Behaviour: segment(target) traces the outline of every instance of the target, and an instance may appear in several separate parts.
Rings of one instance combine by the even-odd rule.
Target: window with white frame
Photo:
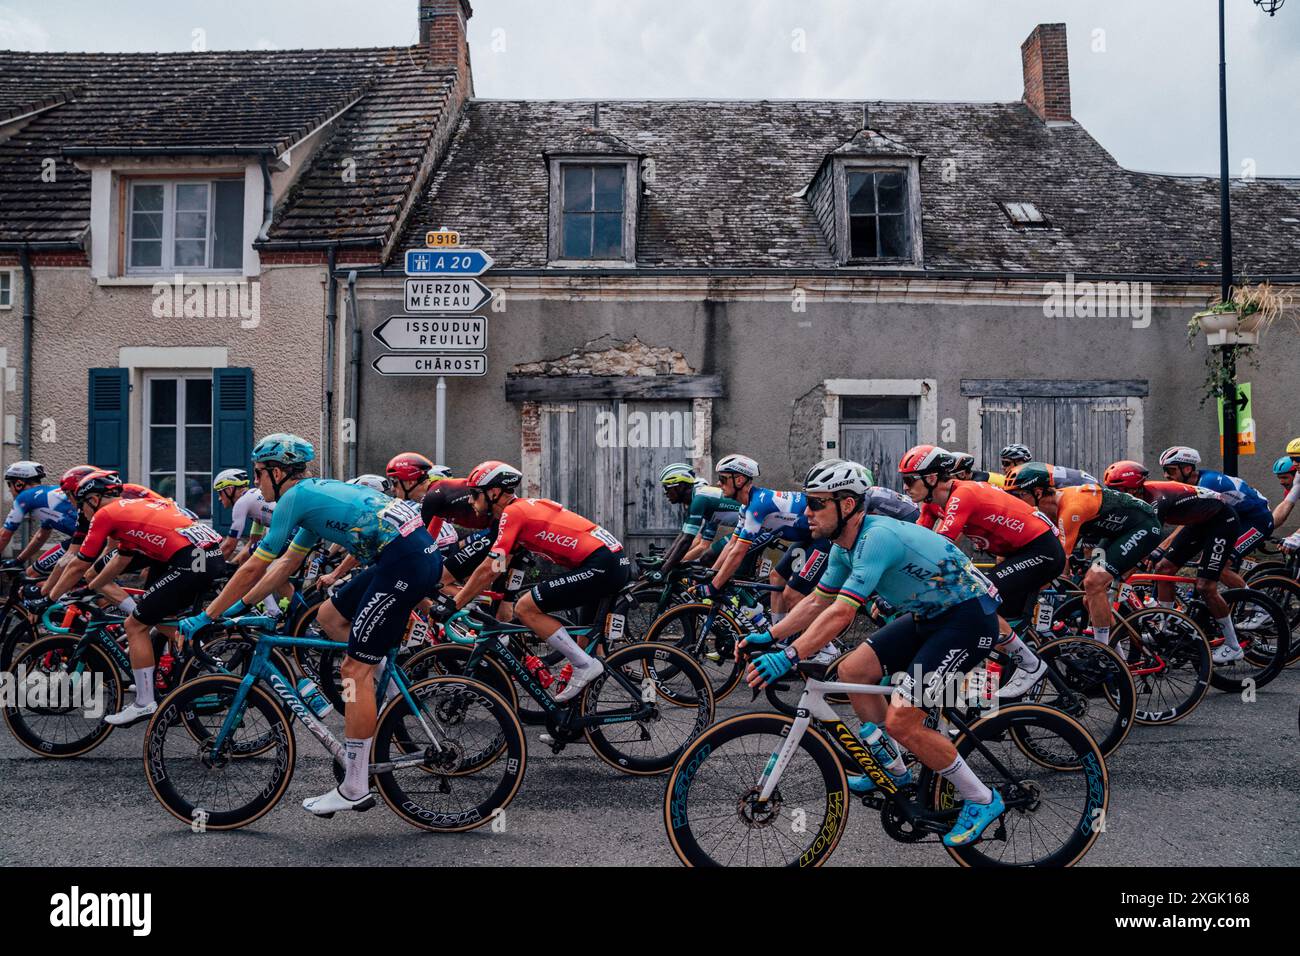
[[[147,376],[144,403],[144,469],[150,487],[207,520],[211,518],[212,446],[212,379],[210,375],[179,375],[167,373]]]
[[[127,246],[125,260],[128,272],[233,271],[241,269],[243,258],[243,227],[244,183],[242,179],[191,180],[132,180],[129,184],[126,215]]]
[[[12,271],[0,271],[0,309],[8,309],[12,308],[12,299],[13,275]]]

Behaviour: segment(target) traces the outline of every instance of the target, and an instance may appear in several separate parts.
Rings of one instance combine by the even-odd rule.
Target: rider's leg
[[[563,622],[541,610],[538,606],[533,593],[528,591],[515,603],[515,614],[516,618],[572,663],[575,669],[584,669],[592,666],[593,660],[576,642],[569,633]]]
[[[864,643],[843,657],[838,666],[838,678],[841,682],[860,684],[878,684],[883,674],[883,667],[869,643]],[[887,705],[884,695],[872,694],[849,694],[850,703],[855,713],[861,721],[881,725],[885,720]]]
[[[1095,562],[1086,573],[1083,580],[1084,594],[1084,603],[1088,613],[1094,639],[1102,643],[1109,643],[1110,630],[1113,625],[1114,617],[1109,595],[1110,589],[1114,579],[1105,568],[1103,558],[1101,562]]]
[[[338,642],[346,642],[349,637],[350,623],[336,607],[333,599],[329,599],[322,603],[317,613],[316,622],[329,639]]]
[[[124,629],[128,638],[128,649],[135,682],[136,703],[141,706],[147,706],[154,702],[154,675],[156,663],[153,646],[150,636],[151,627],[132,615],[125,618]]]
[[[374,676],[377,665],[356,660],[349,655],[345,657],[340,669],[345,691],[345,780],[340,786],[340,792],[350,800],[357,800],[365,796],[369,789],[369,765],[377,717]]]

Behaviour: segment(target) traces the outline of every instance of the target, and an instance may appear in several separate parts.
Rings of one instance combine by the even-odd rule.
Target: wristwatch
[[[797,664],[800,659],[798,652],[795,649],[793,645],[784,648],[785,655],[792,665]]]

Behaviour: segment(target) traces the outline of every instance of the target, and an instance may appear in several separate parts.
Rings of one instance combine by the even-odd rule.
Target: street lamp
[[[1219,0],[1219,79],[1220,135],[1221,279],[1221,302],[1228,303],[1232,293],[1233,265],[1229,192],[1228,135],[1226,89],[1225,0]],[[1238,469],[1238,399],[1236,379],[1236,343],[1230,341],[1222,346],[1223,372],[1227,392],[1223,397],[1222,427],[1223,433],[1223,472],[1236,477]],[[1252,0],[1272,18],[1283,5],[1285,0]]]

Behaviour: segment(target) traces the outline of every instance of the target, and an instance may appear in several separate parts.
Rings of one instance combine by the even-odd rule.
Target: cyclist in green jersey
[[[742,505],[723,494],[720,488],[708,485],[704,480],[697,477],[693,469],[685,463],[675,463],[668,466],[661,472],[660,481],[667,499],[672,504],[689,505],[687,516],[677,537],[666,551],[663,562],[657,573],[651,576],[654,581],[662,580],[682,562],[696,560],[706,553],[716,536],[721,518],[729,514],[738,516]]]

